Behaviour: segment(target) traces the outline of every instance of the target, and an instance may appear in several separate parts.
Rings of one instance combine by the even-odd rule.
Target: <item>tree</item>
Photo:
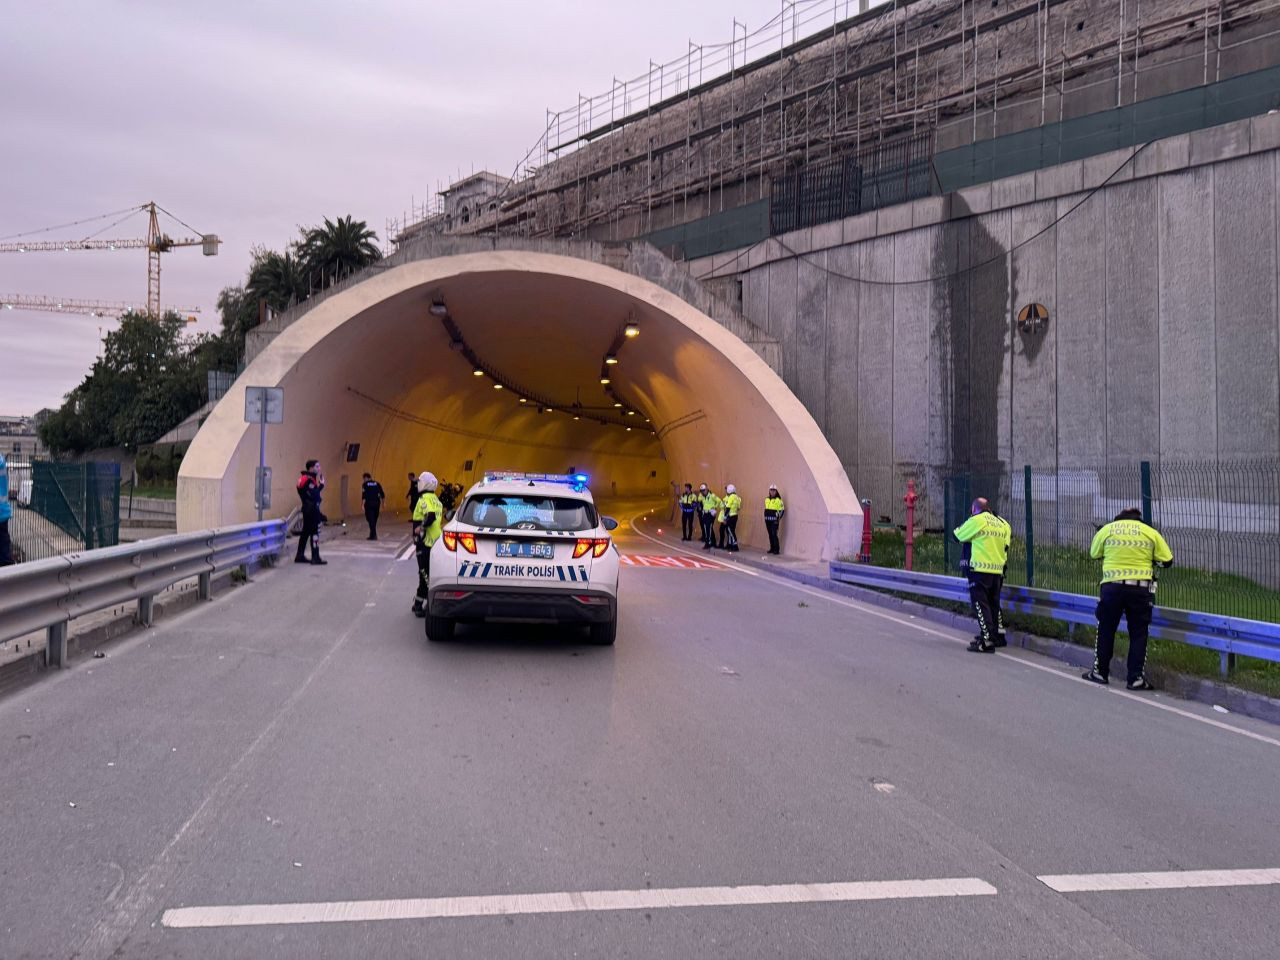
[[[376,244],[377,236],[364,221],[356,221],[349,215],[332,220],[326,217],[322,226],[302,230],[300,239],[294,246],[308,276],[314,278],[314,285],[322,289],[364,267],[381,259],[382,255]]]
[[[255,252],[244,292],[256,309],[259,302],[264,302],[274,310],[280,311],[306,299],[309,291],[304,267],[294,255],[288,252],[282,254],[268,250],[259,250]]]
[[[104,336],[102,356],[95,362],[88,376],[69,394],[61,408],[49,416],[39,428],[41,439],[54,453],[78,453],[99,447],[122,446],[128,449],[154,441],[201,406],[203,399],[207,369],[219,369],[231,356],[231,347],[216,336],[184,337],[185,320],[172,312],[159,319],[143,313],[128,313],[122,316],[119,327]]]

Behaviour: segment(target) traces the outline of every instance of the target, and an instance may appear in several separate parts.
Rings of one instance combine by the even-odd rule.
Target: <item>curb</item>
[[[971,618],[907,599],[892,596],[838,581],[741,555],[727,556],[721,551],[714,551],[714,560],[724,564],[740,564],[809,586],[880,607],[895,610],[968,633],[974,626]],[[1230,712],[1280,725],[1280,700],[1212,680],[1155,667],[1149,673],[1160,692],[1179,698],[1225,708]],[[1067,641],[1009,630],[1007,634],[1011,647],[1017,647],[1085,669],[1093,665],[1093,650]],[[1124,676],[1124,661],[1113,660],[1112,674]]]

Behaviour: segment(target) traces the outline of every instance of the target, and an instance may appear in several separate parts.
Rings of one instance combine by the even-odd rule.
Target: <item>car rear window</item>
[[[531,494],[495,494],[475,494],[465,502],[458,516],[460,522],[479,527],[504,527],[522,529],[565,531],[589,530],[597,526],[597,514],[592,504],[578,499]]]

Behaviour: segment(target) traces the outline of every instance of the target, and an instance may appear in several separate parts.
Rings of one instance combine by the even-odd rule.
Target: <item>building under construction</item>
[[[645,237],[679,258],[732,249],[766,235],[960,187],[1002,173],[1001,155],[1033,149],[1040,166],[1114,148],[1115,131],[1091,129],[1085,118],[1101,114],[1113,127],[1117,108],[1130,107],[1135,138],[1147,139],[1180,131],[1175,124],[1209,125],[1233,118],[1231,97],[1257,95],[1270,81],[1248,77],[1280,61],[1280,2],[1265,0],[896,0],[862,11],[847,0],[783,2],[780,15],[763,28],[718,46],[690,46],[686,54],[560,112],[549,112],[545,133],[510,180],[488,175],[489,194],[462,210],[428,207],[390,225],[391,236],[406,239],[421,232],[496,233],[617,240]],[[1242,81],[1200,108],[1200,117],[1164,117],[1166,131],[1141,104],[1231,80]],[[670,228],[713,217],[693,233]],[[1052,126],[1053,141],[1026,133]],[[972,166],[986,162],[986,177],[973,175]],[[1011,149],[983,151],[981,144],[1002,144]]]

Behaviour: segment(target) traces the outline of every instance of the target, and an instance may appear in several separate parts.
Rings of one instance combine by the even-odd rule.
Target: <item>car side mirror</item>
[[[602,523],[606,530],[611,531],[615,530],[619,525],[618,521],[613,518],[605,516],[606,517],[602,517]]]

